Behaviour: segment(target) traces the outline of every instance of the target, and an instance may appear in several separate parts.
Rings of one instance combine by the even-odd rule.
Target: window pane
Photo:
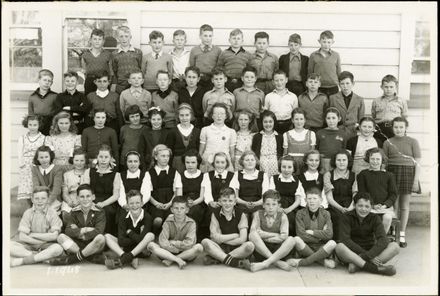
[[[430,74],[430,61],[425,61],[415,60],[412,62],[412,66],[411,73],[414,74]]]
[[[82,53],[87,49],[84,48],[82,49],[68,49],[68,67],[67,71],[79,71],[81,68],[81,57]]]
[[[12,11],[12,23],[15,25],[40,25],[40,19],[39,12],[37,11]]]
[[[12,46],[41,46],[42,44],[42,32],[41,28],[11,28],[10,30],[10,34],[11,42]]]
[[[430,39],[415,39],[415,49],[414,56],[417,57],[430,57]]]
[[[41,48],[16,48],[11,50],[14,52],[10,55],[10,65],[11,77],[12,81],[17,82],[26,82],[24,83],[37,82],[38,80],[38,73],[42,68],[42,52]]]

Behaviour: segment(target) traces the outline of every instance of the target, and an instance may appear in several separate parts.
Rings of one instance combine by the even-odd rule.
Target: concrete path
[[[232,293],[247,294],[293,294],[314,292],[321,294],[334,293],[341,294],[378,293],[383,294],[393,292],[401,293],[428,294],[426,287],[430,286],[431,264],[436,264],[430,251],[430,229],[426,227],[412,227],[408,231],[407,235],[410,239],[408,247],[401,250],[399,257],[394,262],[398,273],[392,277],[388,277],[360,272],[353,274],[348,274],[346,268],[339,266],[334,270],[326,269],[318,265],[308,267],[304,267],[288,272],[273,268],[256,273],[226,267],[221,265],[209,266],[203,265],[201,256],[183,270],[179,270],[176,266],[164,267],[156,257],[148,260],[142,259],[139,267],[136,271],[130,267],[109,271],[104,266],[87,263],[64,267],[54,267],[47,265],[22,266],[10,269],[10,287],[20,294],[36,294],[44,291],[44,294],[61,293],[118,293],[119,288],[123,294],[153,293],[180,294],[208,294],[215,293],[228,294]],[[100,289],[111,289],[106,291]]]

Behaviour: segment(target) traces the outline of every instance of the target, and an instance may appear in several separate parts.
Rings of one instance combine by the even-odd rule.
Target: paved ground
[[[37,289],[45,289],[44,294],[55,293],[104,293],[103,289],[112,289],[106,292],[116,293],[119,288],[125,294],[146,292],[147,293],[159,293],[180,294],[185,293],[196,294],[220,293],[225,294],[234,293],[257,294],[293,294],[313,292],[323,294],[335,292],[339,294],[379,293],[418,294],[429,294],[423,288],[430,285],[430,264],[435,264],[434,255],[430,253],[430,229],[426,227],[411,227],[407,234],[411,239],[406,249],[401,249],[401,253],[394,263],[398,273],[393,277],[388,277],[361,272],[349,275],[344,267],[339,266],[334,270],[326,269],[318,265],[299,269],[288,272],[273,268],[256,273],[251,273],[244,270],[229,268],[220,265],[212,266],[203,266],[201,256],[192,264],[188,266],[183,270],[179,270],[177,266],[165,267],[155,257],[148,260],[143,259],[138,269],[134,270],[130,267],[111,271],[100,265],[95,265],[87,263],[73,266],[56,268],[48,265],[41,265],[23,266],[10,269],[10,287],[20,294],[30,293],[35,294],[42,291]],[[339,286],[337,291],[331,290]],[[403,286],[407,287],[402,291]]]

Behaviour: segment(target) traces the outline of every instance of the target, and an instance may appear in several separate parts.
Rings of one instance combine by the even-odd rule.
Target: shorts
[[[225,244],[221,244],[219,245],[222,250],[227,254],[228,254],[234,250],[238,247],[240,246],[234,246]]]
[[[273,253],[275,252],[281,247],[282,243],[273,243],[265,242],[266,247],[269,249],[271,253]],[[261,262],[267,259],[267,258],[260,254],[256,251],[255,250],[253,254],[257,262]],[[286,258],[282,258],[283,261]]]
[[[90,240],[86,241],[74,238],[72,238],[68,237],[80,248],[78,249],[82,250],[92,241]]]

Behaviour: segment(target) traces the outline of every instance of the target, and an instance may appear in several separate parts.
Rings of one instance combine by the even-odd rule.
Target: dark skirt
[[[396,184],[399,194],[411,194],[414,181],[415,173],[415,167],[413,166],[392,165],[388,165],[387,170],[395,175]]]

